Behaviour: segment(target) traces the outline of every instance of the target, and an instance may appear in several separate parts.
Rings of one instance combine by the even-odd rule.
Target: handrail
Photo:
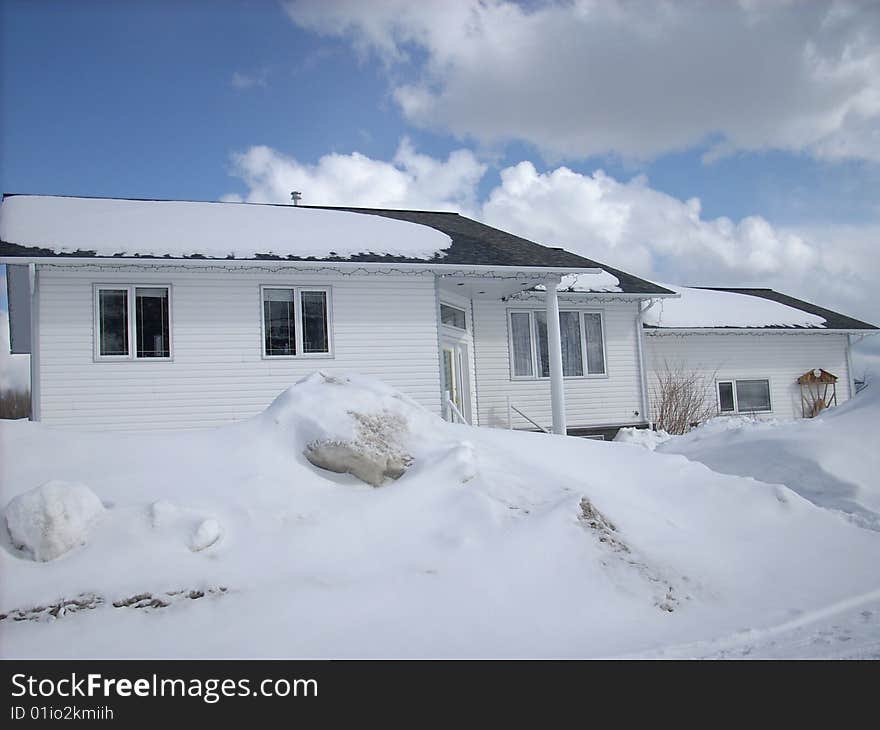
[[[446,391],[446,404],[459,419],[463,423],[466,425],[471,425],[457,406],[451,399],[448,391]]]
[[[512,430],[513,426],[512,423],[511,411],[514,411],[537,428],[541,431],[548,434],[551,432],[539,424],[518,408],[512,404],[509,395],[507,399],[508,413],[508,428]]]

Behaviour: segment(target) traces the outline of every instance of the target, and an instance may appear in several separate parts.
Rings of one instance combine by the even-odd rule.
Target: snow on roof
[[[565,275],[557,287],[557,292],[622,292],[618,278],[604,270],[598,269],[593,272]],[[547,290],[544,284],[533,287],[541,291]]]
[[[453,244],[449,236],[431,227],[370,214],[279,205],[83,198],[42,196],[8,196],[0,208],[0,240],[8,243],[50,249],[57,253],[93,251],[99,256],[132,255],[251,259],[261,255],[290,256],[300,258],[347,258],[360,254],[376,254],[417,259],[432,259]]]
[[[821,317],[775,301],[745,294],[661,284],[666,288],[681,294],[680,298],[663,299],[646,312],[644,321],[647,326],[662,328],[760,328],[769,327],[826,328],[826,320]]]

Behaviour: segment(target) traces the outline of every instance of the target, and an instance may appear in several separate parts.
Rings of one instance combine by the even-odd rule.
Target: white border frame
[[[174,356],[173,313],[173,286],[169,283],[133,283],[93,282],[93,362],[173,362]],[[168,321],[169,353],[168,357],[137,357],[136,353],[135,316],[135,292],[136,288],[165,288],[168,292]],[[99,294],[102,290],[120,291],[125,289],[127,300],[128,348],[128,355],[100,355],[100,326],[99,315],[100,311]]]
[[[538,350],[537,323],[535,313],[545,311],[537,308],[517,308],[507,308],[506,313],[508,336],[509,377],[511,381],[549,381],[549,377],[542,377],[538,371]],[[563,380],[593,380],[609,378],[609,367],[607,355],[607,333],[604,310],[593,308],[566,308],[560,307],[560,312],[576,312],[579,316],[579,322],[581,330],[580,344],[584,374],[563,376]],[[514,368],[511,315],[515,313],[529,314],[530,343],[531,349],[532,375],[515,375]],[[602,331],[602,345],[604,373],[587,373],[588,366],[586,346],[586,330],[584,320],[585,314],[599,314]]]
[[[311,285],[307,284],[273,284],[261,284],[259,288],[260,346],[261,359],[271,361],[289,360],[330,359],[335,359],[335,352],[333,332],[333,303],[332,286],[320,284]],[[268,289],[292,290],[294,294],[294,314],[296,326],[295,339],[297,354],[291,355],[270,355],[266,353],[264,299],[264,291]],[[327,307],[327,329],[328,353],[304,353],[302,340],[303,336],[301,295],[303,291],[308,292],[320,291],[326,293]]]

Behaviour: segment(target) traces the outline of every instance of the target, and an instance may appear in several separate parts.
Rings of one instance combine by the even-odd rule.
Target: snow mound
[[[280,395],[263,414],[288,431],[311,465],[337,473],[348,473],[375,487],[403,475],[419,454],[425,454],[432,450],[432,434],[443,422],[410,399],[378,380],[357,375],[341,376],[316,372],[303,379]]]
[[[671,435],[662,429],[655,431],[648,428],[621,428],[613,441],[617,442],[633,444],[641,446],[653,452],[658,446],[671,438]]]
[[[717,417],[683,435],[672,438],[657,448],[659,452],[682,455],[721,473],[755,478],[763,482],[783,484],[818,506],[845,513],[860,526],[880,531],[880,489],[876,475],[880,472],[880,451],[868,444],[880,418],[880,388],[871,387],[850,401],[825,411],[815,419],[777,420],[758,420],[747,417]]]
[[[97,496],[86,485],[59,481],[50,481],[40,486],[13,498],[6,507],[5,514],[8,531],[14,545],[29,552],[36,561],[47,562],[55,559],[76,547],[85,544],[90,530],[94,524],[105,512],[105,508]]]
[[[198,552],[204,550],[214,545],[221,539],[223,532],[221,525],[216,519],[206,519],[200,523],[194,532],[191,538],[190,545],[192,552]]]

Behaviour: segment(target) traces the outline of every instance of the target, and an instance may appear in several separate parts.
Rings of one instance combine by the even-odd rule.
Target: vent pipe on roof
[[[297,206],[299,202],[302,198],[301,192],[297,191],[291,191],[290,195],[293,202],[294,206]]]

